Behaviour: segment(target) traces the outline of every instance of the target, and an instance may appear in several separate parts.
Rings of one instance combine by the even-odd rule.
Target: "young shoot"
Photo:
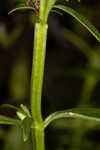
[[[57,0],[39,0],[41,1],[35,0],[29,0],[25,1],[24,6],[20,6],[10,11],[9,14],[13,13],[16,11],[31,10],[36,16],[36,20],[34,30],[34,45],[33,50],[34,50],[33,54],[32,67],[31,81],[30,98],[31,111],[29,111],[27,107],[21,104],[19,108],[17,108],[11,105],[6,105],[12,109],[15,109],[19,118],[19,119],[10,118],[2,115],[0,115],[0,124],[4,124],[15,125],[20,126],[23,130],[23,135],[24,141],[28,140],[31,132],[32,136],[33,150],[45,150],[45,129],[49,124],[55,120],[63,118],[67,119],[68,118],[72,118],[76,119],[77,118],[91,120],[95,121],[100,122],[100,109],[92,108],[86,108],[82,109],[82,108],[78,109],[78,108],[75,109],[73,108],[69,110],[64,110],[52,113],[44,120],[43,120],[41,108],[42,87],[43,86],[44,68],[45,64],[46,46],[47,36],[48,26],[47,22],[49,14],[53,10],[62,11],[67,13],[72,16],[80,23],[100,42],[100,34],[98,30],[84,17],[74,9],[62,4],[61,0],[58,5]],[[76,1],[80,2],[80,0]],[[64,0],[67,1],[69,0]]]

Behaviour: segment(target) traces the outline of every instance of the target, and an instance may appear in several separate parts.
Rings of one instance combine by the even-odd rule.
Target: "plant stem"
[[[35,27],[34,40],[34,48],[33,61],[32,68],[31,85],[31,105],[32,117],[34,122],[35,128],[33,129],[34,135],[34,141],[32,142],[35,142],[35,150],[43,150],[45,149],[44,142],[44,126],[42,117],[41,108],[41,103],[42,87],[43,81],[44,67],[45,61],[46,47],[47,31],[48,27],[47,24],[44,24],[36,23]]]
[[[33,150],[45,150],[45,142],[44,137],[45,139],[44,135],[45,137],[44,133],[44,129],[36,128],[37,129],[32,129],[32,138]]]
[[[42,23],[46,23],[47,22],[48,14],[47,12],[48,0],[41,0],[40,3],[40,13],[39,18],[40,16],[40,22]]]

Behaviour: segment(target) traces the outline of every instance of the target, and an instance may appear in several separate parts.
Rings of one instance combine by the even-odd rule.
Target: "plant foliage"
[[[63,5],[55,5],[54,7],[62,10],[66,12],[72,16],[84,26],[90,31],[90,34],[91,32],[93,36],[100,42],[100,34],[96,28],[93,26],[95,25],[93,25],[84,17],[77,12],[71,8]]]
[[[100,122],[100,109],[94,108],[75,108],[71,109],[62,111],[55,112],[48,116],[45,120],[45,127],[46,127],[52,122],[58,119],[67,118],[82,119],[91,120]]]

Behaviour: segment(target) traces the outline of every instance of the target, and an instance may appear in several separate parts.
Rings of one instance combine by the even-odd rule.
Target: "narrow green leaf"
[[[27,117],[23,120],[22,124],[23,130],[23,135],[24,141],[27,141],[28,140],[30,135],[30,131],[32,126],[33,121],[32,118]]]
[[[8,104],[4,104],[0,106],[0,108],[9,108],[13,109],[18,110],[19,108],[13,105]]]
[[[8,14],[9,15],[17,11],[32,10],[34,11],[34,8],[29,6],[28,7],[26,6],[23,7],[20,7],[12,9]]]
[[[98,30],[93,26],[95,25],[93,25],[84,17],[77,12],[71,8],[63,5],[55,5],[54,8],[60,9],[66,12],[72,16],[77,20],[90,31],[90,34],[91,32],[93,36],[100,42],[100,34]]]
[[[0,124],[9,125],[21,125],[21,121],[19,120],[8,117],[1,115],[0,116]]]
[[[45,128],[52,122],[55,120],[63,118],[71,118],[80,119],[84,119],[96,121],[100,122],[100,109],[94,108],[75,108],[71,109],[62,111],[55,112],[50,115],[45,119],[44,124]]]

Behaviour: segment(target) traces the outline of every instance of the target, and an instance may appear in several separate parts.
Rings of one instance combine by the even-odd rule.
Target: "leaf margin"
[[[24,6],[22,7],[17,7],[8,12],[8,15],[10,15],[15,12],[18,11],[30,10],[34,10],[32,11],[36,10],[32,7],[28,6]]]
[[[60,5],[54,5],[54,9],[55,8],[59,9],[71,15],[72,16],[86,28],[97,40],[99,43],[100,41],[100,33],[91,22],[84,17],[85,16],[80,15],[80,13],[79,13],[70,7],[62,5],[58,4]]]
[[[0,115],[0,124],[7,125],[16,125],[20,126],[22,122],[21,120],[15,119],[2,115]]]

